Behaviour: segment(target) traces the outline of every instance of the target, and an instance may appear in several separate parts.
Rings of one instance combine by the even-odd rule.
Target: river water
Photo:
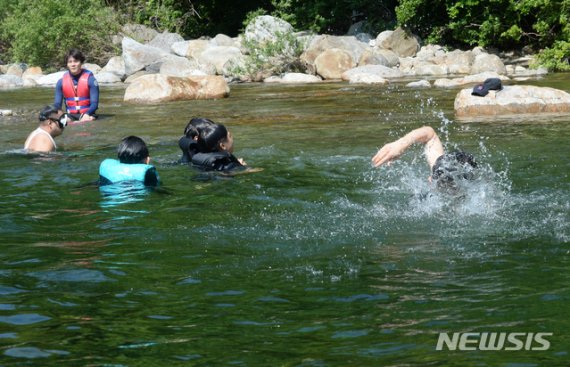
[[[212,101],[188,101],[136,107],[122,102],[124,88],[103,87],[99,121],[69,128],[57,140],[59,152],[48,156],[23,155],[19,151],[28,133],[37,126],[37,111],[52,100],[53,90],[39,88],[0,92],[0,109],[14,109],[19,116],[0,118],[1,142],[0,178],[3,192],[0,201],[0,365],[7,366],[227,366],[567,366],[570,359],[570,255],[570,116],[525,116],[459,122],[453,115],[454,89],[410,90],[399,84],[383,87],[327,83],[297,86],[252,84],[231,86],[230,98]],[[448,149],[461,148],[475,154],[481,172],[462,197],[452,198],[431,192],[421,147],[414,147],[392,166],[373,170],[369,160],[380,146],[423,124],[435,127]],[[264,171],[229,177],[203,174],[175,163],[179,156],[177,141],[190,117],[203,116],[225,124],[234,134],[236,155]],[[164,185],[157,191],[109,196],[95,185],[100,161],[113,156],[121,137],[136,134],[145,140]],[[533,340],[520,351],[436,350],[439,333],[547,333],[548,350],[531,350],[542,345]],[[555,74],[525,83],[570,90],[569,74]]]

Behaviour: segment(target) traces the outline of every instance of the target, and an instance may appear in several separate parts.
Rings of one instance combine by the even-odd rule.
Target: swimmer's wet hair
[[[437,159],[433,167],[432,174],[432,179],[436,181],[436,186],[439,190],[454,193],[458,190],[456,179],[475,180],[475,175],[472,169],[477,168],[477,164],[471,154],[461,151],[455,151],[453,152],[444,154]]]
[[[56,106],[52,105],[48,105],[43,108],[39,113],[38,118],[40,122],[41,122],[48,120],[53,114],[57,115],[59,110]]]
[[[120,162],[126,164],[133,164],[144,163],[145,159],[149,156],[149,152],[147,147],[144,141],[140,138],[136,136],[128,136],[122,140],[117,149],[118,157]]]
[[[216,124],[211,120],[206,118],[200,117],[194,117],[196,118],[192,118],[186,126],[184,130],[184,135],[188,138],[193,139],[199,135],[199,131],[205,127],[211,125]]]
[[[201,153],[205,153],[216,152],[220,151],[220,143],[226,140],[228,136],[228,132],[224,125],[220,124],[212,124],[205,127],[199,130],[198,141],[198,148]]]

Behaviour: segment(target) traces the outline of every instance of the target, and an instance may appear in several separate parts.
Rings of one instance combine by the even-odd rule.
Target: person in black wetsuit
[[[186,126],[184,130],[184,134],[179,140],[179,146],[182,151],[182,156],[179,161],[179,163],[191,163],[192,157],[194,154],[198,153],[198,147],[197,143],[199,131],[209,125],[215,124],[212,120],[205,118],[200,117],[196,117],[191,119]]]
[[[193,118],[185,128],[185,135],[178,141],[183,154],[180,162],[185,163],[191,163],[193,166],[205,171],[229,171],[239,169],[243,169],[246,165],[244,161],[235,157],[232,153],[234,147],[232,134],[221,124],[217,124],[208,119],[202,118]]]
[[[390,165],[391,162],[397,159],[412,145],[416,143],[421,143],[425,145],[425,154],[431,173],[428,179],[431,182],[435,182],[437,189],[444,192],[454,194],[458,191],[457,179],[462,179],[473,180],[475,177],[473,168],[477,168],[477,164],[471,154],[461,151],[456,151],[449,153],[445,153],[443,145],[433,128],[428,126],[424,126],[410,132],[396,141],[385,144],[372,158],[372,163],[375,168],[385,164]]]

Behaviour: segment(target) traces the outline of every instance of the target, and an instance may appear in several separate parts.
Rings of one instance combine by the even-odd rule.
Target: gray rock
[[[506,74],[506,69],[504,64],[498,56],[490,54],[485,53],[481,53],[475,57],[471,70],[471,74],[476,74],[484,72],[495,72],[502,75]]]
[[[121,80],[124,79],[126,75],[125,64],[124,60],[123,60],[122,56],[115,56],[110,59],[109,60],[105,66],[100,70],[103,72],[109,72],[114,74],[118,76]]]
[[[336,48],[332,48],[321,53],[315,60],[314,64],[316,68],[316,72],[325,79],[340,79],[343,73],[347,70],[353,68],[356,64],[349,53],[344,50]]]
[[[110,72],[102,71],[98,73],[94,75],[94,76],[99,84],[112,84],[121,83],[121,79],[117,74]]]
[[[124,97],[124,101],[136,103],[152,103],[181,100],[208,99],[226,98],[229,94],[229,88],[223,77],[217,76],[185,77],[174,77],[165,75],[155,74],[142,76],[136,79],[127,87]]]
[[[159,70],[160,74],[182,77],[193,75],[196,71],[200,69],[198,63],[192,59],[192,61],[184,57],[170,57],[167,61],[163,62]]]
[[[0,89],[7,89],[18,88],[23,86],[23,79],[20,77],[15,75],[11,75],[7,74],[8,75],[0,75]]]
[[[147,45],[158,48],[162,50],[167,53],[171,53],[171,48],[174,43],[180,42],[184,41],[183,37],[175,33],[164,32],[156,35]]]
[[[153,64],[163,61],[169,54],[158,48],[149,46],[143,45],[128,37],[123,38],[122,46],[123,52],[122,56],[125,63],[125,74],[130,75],[137,71],[144,69]]]
[[[240,58],[242,54],[239,48],[234,47],[222,46],[212,46],[205,49],[198,58],[198,62],[201,64],[209,64],[215,66],[216,73],[223,76],[224,70],[224,65],[231,59]]]
[[[101,69],[102,68],[98,65],[93,63],[84,63],[82,67],[87,70],[91,71],[93,74],[98,73]]]
[[[14,63],[16,64],[11,64],[7,69],[5,74],[8,75],[12,75],[20,77],[22,77],[23,74],[27,67],[27,65],[18,63]]]
[[[409,35],[407,32],[400,28],[397,28],[394,32],[388,35],[380,42],[378,42],[378,36],[376,40],[376,45],[380,47],[394,51],[399,57],[407,57],[414,56],[420,50],[420,46],[419,42],[418,37],[413,35]]]
[[[413,88],[431,88],[431,85],[429,81],[427,80],[421,80],[419,81],[411,82],[407,84],[406,83],[406,87]]]
[[[398,78],[402,77],[402,73],[398,70],[390,68],[385,66],[379,65],[366,65],[350,69],[342,73],[342,79],[347,81],[353,79],[356,75],[360,74],[373,75],[386,79],[394,78]]]
[[[343,50],[350,55],[355,65],[359,62],[363,52],[368,48],[367,44],[359,41],[354,36],[334,36],[324,35],[322,36],[317,36],[312,38],[305,51],[301,56],[301,60],[309,64],[314,64],[316,58],[323,52],[332,48]]]
[[[389,83],[390,82],[386,79],[378,75],[360,73],[362,74],[357,74],[351,75],[348,81],[352,84],[375,84],[384,85]]]
[[[456,97],[454,104],[456,116],[461,117],[469,117],[522,114],[553,113],[570,113],[570,94],[564,91],[546,87],[540,87],[525,85],[516,85],[514,86],[504,86],[503,90],[499,91],[490,91],[488,95],[484,97],[475,96],[471,95],[472,89],[464,89],[460,91]]]
[[[317,76],[305,74],[303,73],[285,73],[281,79],[281,83],[287,84],[310,83],[315,83],[320,82],[323,80]]]
[[[238,45],[237,41],[230,37],[224,34],[218,34],[212,39],[211,43],[217,46],[221,46],[238,47]]]
[[[257,17],[247,25],[244,34],[245,39],[249,42],[253,42],[261,44],[274,40],[281,35],[293,33],[294,29],[289,23],[281,19],[266,15]]]
[[[39,85],[45,86],[54,85],[56,84],[58,80],[62,78],[66,71],[60,71],[58,72],[45,75],[40,78],[36,80]]]

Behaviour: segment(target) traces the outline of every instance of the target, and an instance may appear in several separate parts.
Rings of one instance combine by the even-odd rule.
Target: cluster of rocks
[[[489,77],[498,77],[505,81],[515,78],[536,77],[547,73],[546,69],[531,70],[522,65],[506,65],[501,58],[478,47],[465,51],[457,50],[447,51],[441,46],[433,45],[421,46],[418,38],[400,29],[380,33],[376,38],[362,33],[346,36],[317,35],[304,33],[294,33],[292,26],[283,20],[268,16],[260,16],[250,23],[243,34],[235,38],[220,34],[213,38],[205,39],[184,40],[180,35],[172,33],[159,33],[140,25],[123,26],[123,33],[113,41],[121,44],[122,54],[111,58],[104,67],[86,63],[86,68],[92,71],[100,84],[128,83],[125,95],[126,101],[149,102],[181,99],[218,98],[229,95],[229,88],[226,83],[234,81],[261,81],[269,83],[313,83],[328,80],[344,80],[350,83],[385,84],[396,81],[403,82],[410,88],[422,88],[437,87],[449,88],[482,82]],[[0,88],[54,85],[65,71],[44,75],[39,67],[27,67],[22,64],[0,65]],[[265,68],[254,73],[247,73],[251,44],[262,47],[284,35],[291,35],[294,41],[278,55],[268,56],[263,60]],[[292,63],[302,72],[282,72]]]

